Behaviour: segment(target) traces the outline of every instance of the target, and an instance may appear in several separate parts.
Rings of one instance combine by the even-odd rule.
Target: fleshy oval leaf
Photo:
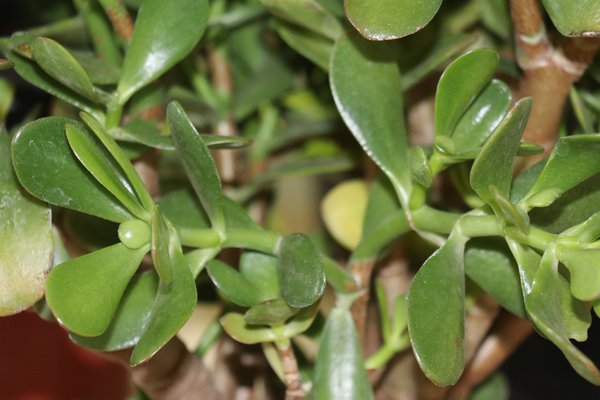
[[[600,36],[600,3],[595,0],[580,0],[576,1],[564,0],[542,0],[545,8],[557,29],[565,36],[584,37],[596,37]]]
[[[213,283],[227,300],[244,307],[251,307],[261,302],[260,294],[257,288],[240,273],[222,261],[216,260],[211,260],[207,266],[207,271]]]

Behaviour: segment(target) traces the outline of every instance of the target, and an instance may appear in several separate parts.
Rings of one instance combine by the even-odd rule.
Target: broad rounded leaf
[[[408,314],[408,327],[413,350],[420,367],[428,378],[438,385],[447,386],[457,382],[464,368],[465,347],[464,334],[464,310],[465,292],[464,269],[464,250],[467,239],[458,231],[454,229],[446,243],[425,262],[414,277],[407,300]]]
[[[391,40],[400,38],[416,32],[428,24],[433,18],[442,4],[442,0],[381,0],[375,1],[353,0],[345,0],[344,2],[347,16],[356,29],[366,38],[372,40]]]
[[[223,262],[218,260],[213,260],[208,263],[207,271],[213,283],[219,290],[225,299],[243,307],[250,307],[261,302],[261,298],[260,293],[256,287],[236,270]]]
[[[275,299],[281,297],[278,270],[278,261],[276,257],[262,253],[246,251],[241,255],[239,263],[239,270],[242,275],[257,288],[263,301]]]
[[[575,1],[569,0],[542,0],[544,5],[554,24],[561,33],[566,36],[585,37],[596,37],[600,36],[600,3],[596,0],[579,0]]]
[[[357,35],[341,36],[335,45],[330,67],[330,83],[336,106],[346,124],[364,150],[393,182],[394,187],[404,207],[408,204],[412,183],[407,139],[405,127],[401,75],[394,57],[394,51],[388,44],[369,42]]]
[[[351,180],[339,184],[329,191],[324,198],[321,204],[321,214],[328,230],[335,240],[348,249],[354,249],[360,241],[362,233],[362,223],[364,216],[367,203],[367,185],[361,180]]]
[[[570,277],[570,286],[573,296],[582,301],[591,301],[600,297],[600,250],[596,249],[574,249],[567,248],[559,250],[559,259],[568,268]]]
[[[123,65],[121,78],[118,85],[119,100],[122,105],[138,90],[152,82],[186,56],[194,47],[203,35],[208,21],[209,5],[207,0],[145,0],[139,10],[131,43],[127,51]]]
[[[0,316],[14,314],[28,308],[43,296],[46,276],[52,265],[52,258],[54,246],[52,236],[51,214],[50,209],[22,192],[12,168],[10,161],[10,137],[0,130],[0,285]]]
[[[329,315],[320,339],[319,350],[315,364],[313,387],[309,399],[314,400],[328,399],[345,400],[354,400],[358,399],[365,400],[373,399],[373,392],[365,370],[362,351],[350,311],[338,308],[334,308]]]
[[[435,100],[435,136],[452,136],[456,126],[467,109],[490,81],[499,62],[499,56],[495,51],[488,49],[478,49],[463,55],[458,58],[447,67],[438,83]]]
[[[148,249],[144,248],[136,250],[132,250],[120,243],[68,261],[57,266],[50,272],[46,285],[46,301],[59,321],[69,330],[83,336],[97,336],[103,333],[110,324],[124,291]]]
[[[282,238],[279,247],[279,273],[282,297],[290,306],[299,308],[306,307],[315,303],[321,296],[325,288],[325,277],[323,265],[319,251],[309,237],[299,233],[286,236]]]
[[[70,148],[65,133],[65,124],[71,124],[81,129],[86,129],[76,121],[60,117],[50,117],[37,120],[26,125],[18,131],[13,139],[12,152],[13,165],[20,182],[29,193],[51,204],[79,211],[117,222],[122,222],[134,218],[110,193],[101,186],[77,159]]]

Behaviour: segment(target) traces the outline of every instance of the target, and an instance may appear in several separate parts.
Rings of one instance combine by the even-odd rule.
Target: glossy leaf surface
[[[359,399],[364,400],[373,399],[372,389],[365,370],[361,347],[350,311],[334,307],[328,318],[321,336],[318,353],[315,365],[313,385],[310,395],[310,400],[331,399],[348,400]]]
[[[438,83],[435,100],[435,136],[451,136],[462,116],[469,106],[489,83],[499,63],[499,56],[495,51],[487,49],[481,49],[470,52],[459,57],[447,67]]]
[[[526,98],[517,102],[483,147],[481,151],[475,160],[470,175],[470,184],[473,189],[485,202],[494,202],[495,195],[491,189],[493,185],[504,199],[509,197],[512,179],[513,167],[519,144],[522,135],[531,109],[531,99]]]
[[[566,292],[560,290],[558,272],[549,267],[550,272],[536,277],[540,266],[541,257],[534,251],[521,245],[514,241],[508,239],[508,244],[518,264],[521,278],[521,283],[527,312],[531,320],[540,332],[560,349],[574,369],[583,377],[596,385],[600,384],[600,372],[592,362],[571,343],[569,339],[570,335],[563,317],[564,308],[561,304],[561,297]],[[570,295],[567,288],[566,294]],[[537,284],[533,281],[537,279]]]
[[[52,265],[53,252],[54,246],[52,236],[51,211],[48,207],[22,192],[12,168],[10,160],[10,137],[0,128],[0,255],[0,316],[15,314],[30,307],[43,296],[46,276]]]
[[[342,36],[335,45],[331,61],[330,80],[333,95],[338,109],[346,124],[365,151],[383,171],[393,183],[395,189],[403,205],[407,206],[411,188],[410,164],[403,112],[402,86],[400,72],[391,48],[385,43],[369,42],[356,35]]]
[[[464,336],[464,299],[465,293],[464,270],[464,250],[467,239],[456,229],[451,234],[446,243],[431,256],[421,267],[414,278],[408,296],[408,328],[413,349],[420,367],[428,378],[440,386],[453,385],[463,372],[465,347]]]
[[[86,72],[73,56],[63,47],[54,40],[40,37],[33,41],[31,47],[33,56],[35,60],[46,73],[56,80],[80,95],[93,101],[99,101],[100,97]]]
[[[60,117],[49,117],[37,120],[26,125],[18,131],[13,139],[12,154],[14,168],[21,184],[33,195],[51,204],[79,211],[117,222],[121,222],[135,218],[109,192],[102,187],[77,159],[70,148],[65,133],[65,124],[71,124],[81,129],[86,129],[76,121]]]
[[[153,220],[157,226],[152,251],[156,270],[171,278],[166,281],[161,279],[159,283],[157,295],[145,328],[131,356],[130,365],[136,365],[148,359],[153,355],[174,336],[190,317],[196,305],[197,297],[196,285],[189,266],[183,255],[177,235],[173,227],[162,215],[158,206],[154,213]]]
[[[261,302],[261,298],[260,293],[256,287],[237,271],[225,263],[218,260],[213,260],[208,263],[207,270],[210,277],[213,283],[219,290],[226,299],[238,305],[245,307],[250,307]]]
[[[543,4],[557,29],[565,36],[588,37],[600,36],[600,26],[598,22],[600,19],[600,3],[594,0],[581,0],[577,1],[561,0],[542,0]]]
[[[207,0],[174,0],[170,1],[154,0],[145,0],[139,10],[131,42],[127,50],[122,69],[122,73],[117,90],[119,94],[119,101],[122,105],[136,92],[156,79],[185,57],[194,47],[203,35],[208,21],[209,5]]]
[[[576,135],[559,139],[554,148],[548,161],[530,191],[526,197],[525,201],[532,206],[546,206],[543,201],[535,201],[532,196],[545,192],[551,194],[550,198],[554,199],[600,171],[600,160],[597,156],[600,151],[600,135]]]
[[[46,300],[58,320],[69,330],[83,336],[97,336],[101,334],[108,328],[122,296],[130,280],[137,269],[148,248],[132,250],[120,243],[65,262],[57,266],[49,273],[46,285]]]
[[[572,295],[581,301],[591,301],[600,297],[600,250],[596,249],[572,249],[567,248],[559,250],[559,259],[568,268],[570,277],[570,286]]]
[[[240,256],[239,267],[240,273],[257,288],[262,300],[271,300],[281,297],[278,270],[278,262],[277,258],[266,254],[246,251]]]
[[[290,306],[299,308],[306,307],[315,303],[321,296],[325,288],[325,277],[323,265],[319,251],[309,237],[299,233],[289,235],[281,239],[279,247],[279,274],[282,297]]]
[[[359,0],[345,0],[344,2],[347,16],[356,29],[366,38],[372,40],[391,40],[400,38],[416,32],[428,24],[433,18],[442,4],[442,0],[413,1],[409,0],[383,0],[370,2]]]
[[[88,348],[104,351],[115,351],[131,347],[138,343],[151,312],[158,286],[158,275],[152,271],[148,271],[132,279],[122,297],[119,305],[110,324],[104,333],[95,337],[86,337],[71,333],[70,337],[75,343]]]
[[[185,168],[186,172],[195,191],[215,230],[222,232],[225,228],[225,220],[223,208],[223,195],[220,180],[211,154],[180,105],[173,101],[167,108],[167,119],[173,140]]]

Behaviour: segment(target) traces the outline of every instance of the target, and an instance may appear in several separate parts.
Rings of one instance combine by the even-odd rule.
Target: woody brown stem
[[[283,366],[284,382],[286,386],[286,400],[304,400],[306,394],[302,386],[298,364],[290,341],[288,340],[282,342],[276,343],[276,347]]]
[[[125,43],[130,43],[133,33],[134,26],[132,20],[125,7],[122,0],[99,0],[116,33]]]
[[[375,263],[375,259],[358,262],[351,262],[348,266],[348,268],[353,275],[357,285],[357,290],[362,294],[354,301],[350,310],[356,327],[357,332],[364,350],[366,346],[366,325],[368,309],[368,305],[370,297],[370,287],[371,277]]]
[[[568,38],[555,45],[551,43],[547,35],[541,10],[537,0],[511,0],[510,2],[516,45],[517,60],[523,72],[520,84],[520,95],[533,97],[533,107],[524,135],[524,140],[544,146],[544,153],[527,159],[527,165],[531,165],[548,155],[557,139],[557,134],[564,107],[571,85],[581,77],[591,62],[600,45],[598,38]]]

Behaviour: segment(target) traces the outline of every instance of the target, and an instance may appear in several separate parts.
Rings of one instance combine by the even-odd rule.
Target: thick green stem
[[[178,227],[178,234],[182,245],[197,248],[211,248],[216,247],[220,245],[221,241],[220,235],[215,231],[211,229],[194,229],[182,227]]]
[[[106,131],[116,127],[120,125],[121,118],[123,110],[123,106],[119,104],[115,103],[110,103],[107,108],[107,113],[105,125]]]

